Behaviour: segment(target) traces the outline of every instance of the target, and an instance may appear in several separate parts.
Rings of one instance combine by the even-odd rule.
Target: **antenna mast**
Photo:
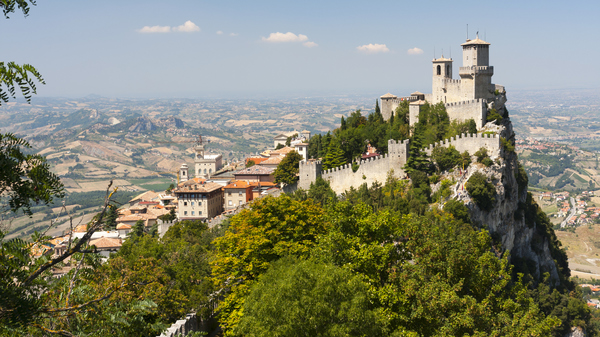
[[[467,37],[467,40],[469,40],[468,33],[468,23],[466,26],[466,31],[467,35],[466,33]]]

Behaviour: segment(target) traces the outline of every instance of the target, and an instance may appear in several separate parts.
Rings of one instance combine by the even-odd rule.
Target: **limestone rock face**
[[[586,337],[587,335],[584,330],[580,327],[572,327],[571,330],[572,331],[564,336],[566,337]]]
[[[129,128],[129,131],[134,132],[150,131],[155,130],[157,129],[156,125],[149,119],[145,117],[139,117],[135,123]]]
[[[518,211],[520,203],[525,204],[527,197],[527,188],[525,187],[519,190],[516,177],[518,170],[518,158],[514,152],[501,150],[496,153],[490,153],[490,158],[495,162],[489,168],[480,163],[476,163],[476,157],[472,158],[473,162],[466,171],[461,174],[455,174],[455,179],[459,181],[454,187],[453,198],[462,200],[470,211],[470,215],[473,223],[481,228],[486,228],[494,240],[501,242],[503,249],[510,251],[510,259],[518,258],[529,262],[535,269],[534,275],[538,278],[546,272],[550,274],[551,279],[556,285],[560,281],[557,267],[552,256],[548,240],[545,235],[540,235],[536,228],[537,224],[526,224],[525,217],[522,211]],[[493,208],[489,211],[481,210],[470,197],[466,190],[466,184],[468,180],[475,172],[480,172],[489,178],[496,188],[496,200]],[[504,119],[503,124],[499,126],[489,123],[484,128],[490,131],[497,131],[504,139],[514,139],[514,133],[510,119]]]

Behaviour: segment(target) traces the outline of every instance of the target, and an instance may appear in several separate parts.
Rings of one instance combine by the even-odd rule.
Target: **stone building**
[[[504,94],[504,86],[492,84],[492,77],[494,73],[494,67],[489,65],[489,49],[490,43],[482,40],[477,36],[474,40],[468,40],[461,45],[463,52],[463,66],[459,68],[459,79],[453,79],[453,59],[442,56],[432,61],[432,94],[424,94],[416,92],[407,97],[398,97],[389,93],[381,97],[381,111],[384,119],[388,120],[401,102],[406,100],[410,102],[409,113],[410,125],[414,125],[418,120],[418,115],[425,102],[432,104],[443,102],[451,120],[465,121],[473,118],[478,128],[482,128],[486,121],[487,110],[491,108],[501,109],[506,101]]]
[[[246,203],[252,200],[253,196],[252,192],[253,186],[249,183],[245,181],[241,181],[235,180],[223,188],[224,192],[224,207],[225,211],[233,209]]]
[[[200,178],[209,178],[213,173],[218,171],[223,167],[222,158],[222,154],[205,154],[205,147],[203,142],[201,136],[199,136],[194,148],[195,154],[194,163],[195,161],[195,177]],[[182,173],[180,168],[180,175],[184,174]]]
[[[213,182],[207,182],[203,179],[198,178],[194,178],[178,185],[178,186],[173,192],[178,200],[178,204],[177,211],[179,220],[206,220],[214,217],[223,212],[223,191],[221,185]]]
[[[240,170],[234,173],[235,180],[241,180],[249,182],[274,182],[274,178],[273,174],[275,169],[259,165],[256,165]]]

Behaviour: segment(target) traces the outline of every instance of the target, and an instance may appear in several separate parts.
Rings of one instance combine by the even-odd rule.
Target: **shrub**
[[[488,157],[487,157],[482,160],[482,164],[483,164],[487,167],[489,167],[495,163]]]
[[[444,211],[453,215],[455,219],[458,219],[466,223],[470,223],[469,211],[467,207],[460,201],[452,199],[445,203],[443,209]]]
[[[431,157],[438,167],[440,171],[446,171],[460,164],[461,162],[461,156],[459,152],[451,145],[447,148],[443,147],[437,147],[433,149]]]
[[[487,211],[491,210],[495,202],[495,198],[496,190],[494,185],[488,182],[486,176],[479,172],[476,172],[471,176],[467,182],[466,187],[467,190],[476,204],[478,205],[480,209]]]
[[[472,163],[470,154],[466,151],[464,151],[461,155],[461,164],[463,169],[465,169]]]
[[[356,162],[353,162],[352,165],[352,171],[355,172],[359,169],[360,165]]]
[[[501,137],[501,143],[505,151],[513,153],[515,152],[515,147],[511,141]]]
[[[503,118],[500,114],[497,113],[496,109],[491,109],[488,113],[486,120],[487,122],[491,122],[493,121],[496,125],[500,125],[501,122]]]
[[[477,162],[482,162],[483,159],[489,157],[488,154],[487,149],[482,147],[474,154],[477,158]]]

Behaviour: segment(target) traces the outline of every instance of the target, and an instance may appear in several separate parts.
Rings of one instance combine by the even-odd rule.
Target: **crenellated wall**
[[[404,177],[403,167],[406,163],[408,157],[409,147],[409,140],[398,141],[392,140],[388,140],[388,154],[370,158],[356,162],[360,165],[357,171],[353,173],[352,164],[346,164],[339,167],[322,171],[322,161],[309,161],[305,163],[300,162],[299,178],[298,187],[307,190],[310,188],[310,184],[314,182],[319,175],[329,182],[331,187],[336,193],[340,194],[352,187],[357,188],[366,183],[370,186],[376,181],[383,184],[387,179],[388,173],[393,170],[394,176],[400,178]]]
[[[319,175],[329,182],[332,189],[339,195],[352,187],[357,188],[366,182],[369,187],[375,182],[385,183],[389,172],[393,170],[393,175],[398,178],[404,178],[405,174],[403,168],[408,158],[410,145],[409,140],[398,141],[394,140],[388,140],[388,154],[370,158],[356,162],[360,165],[357,171],[353,173],[352,164],[346,164],[339,167],[323,171],[321,161],[315,160],[300,162],[298,187],[307,191]],[[500,136],[496,134],[463,134],[431,145],[424,151],[430,156],[435,147],[440,146],[448,147],[452,145],[461,153],[467,151],[471,156],[482,147],[487,149],[490,156],[501,155],[501,145]]]
[[[486,124],[487,110],[487,100],[483,99],[475,99],[466,101],[454,102],[445,104],[445,107],[448,114],[450,120],[457,120],[463,122],[472,118],[475,122],[479,130]]]
[[[424,151],[430,156],[434,148],[440,146],[447,147],[451,145],[455,147],[460,153],[467,151],[471,156],[482,147],[487,149],[489,155],[499,155],[502,147],[501,146],[500,136],[496,134],[461,134],[463,135],[452,137],[437,143],[432,144]]]

